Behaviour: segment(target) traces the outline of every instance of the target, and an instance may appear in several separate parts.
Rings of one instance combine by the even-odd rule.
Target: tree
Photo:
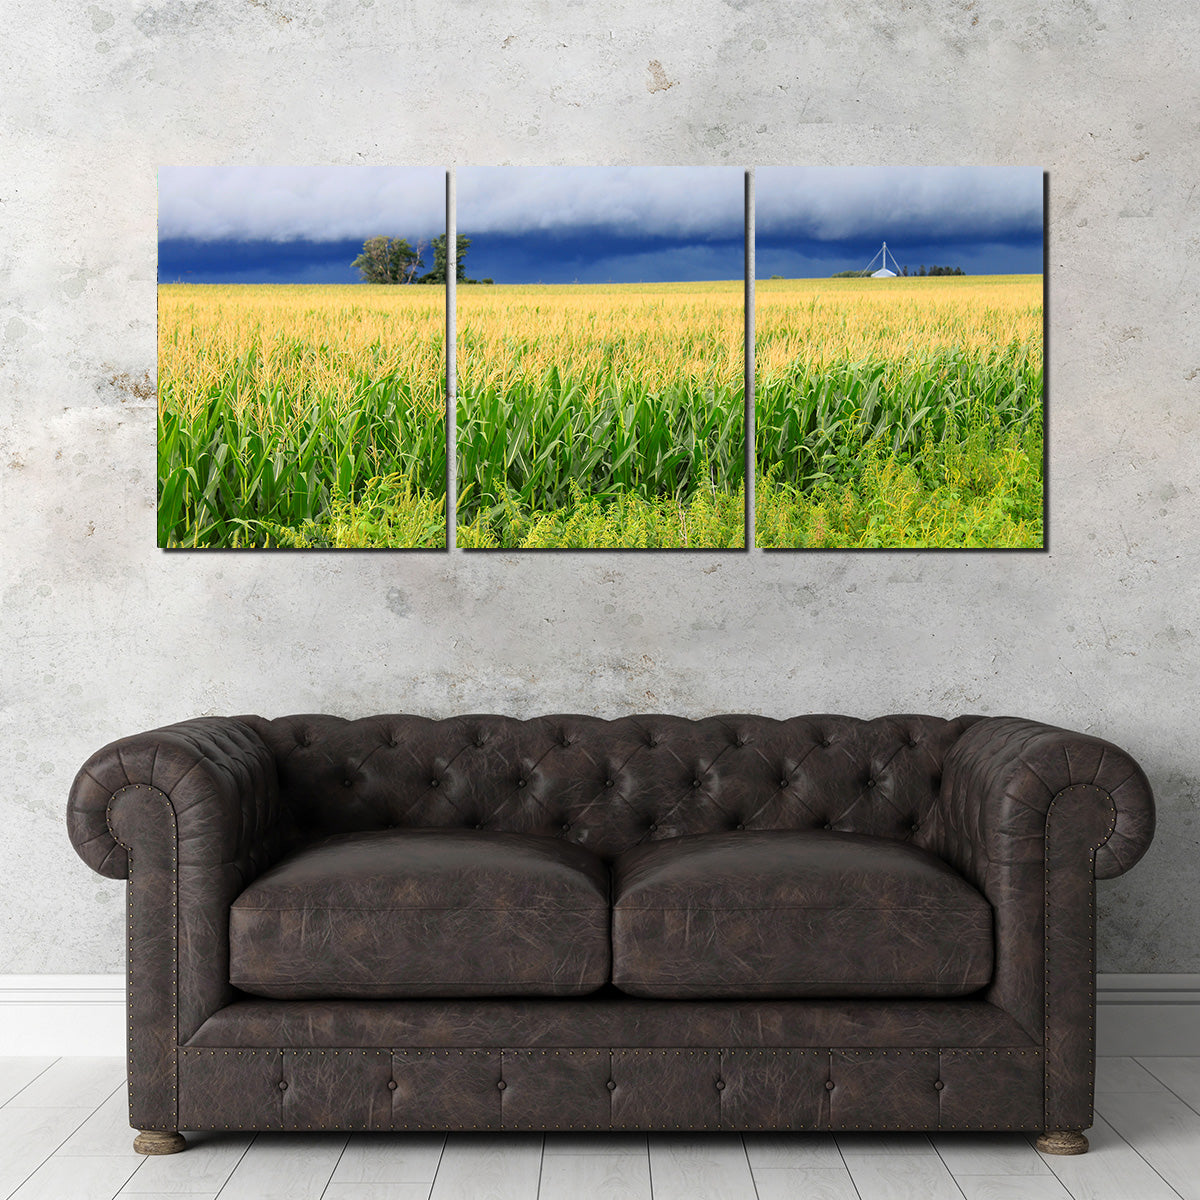
[[[361,273],[363,282],[378,284],[410,284],[423,265],[422,254],[425,244],[420,242],[414,249],[406,239],[375,236],[368,239],[364,244],[362,253],[350,264]]]
[[[417,281],[421,283],[445,283],[447,272],[447,247],[446,236],[444,234],[433,237],[432,244],[434,259],[433,269]],[[465,258],[472,240],[460,233],[456,238],[456,282],[471,282],[465,275]]]

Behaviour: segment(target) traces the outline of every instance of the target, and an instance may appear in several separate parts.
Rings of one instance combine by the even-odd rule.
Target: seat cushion
[[[890,839],[838,832],[745,831],[682,837],[644,844],[622,854],[614,863],[613,980],[623,992],[648,998],[823,997],[938,997],[968,994],[989,983],[992,970],[992,912],[986,899],[945,863],[920,848]]]
[[[288,857],[253,882],[233,904],[230,914],[231,983],[247,993],[278,999],[452,997],[584,994],[605,985],[610,975],[609,876],[606,864],[579,846],[549,836],[458,830],[389,830],[333,835]]]

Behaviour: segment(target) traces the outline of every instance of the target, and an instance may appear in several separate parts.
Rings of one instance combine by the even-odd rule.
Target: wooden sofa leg
[[[1048,1154],[1065,1155],[1074,1155],[1088,1153],[1089,1143],[1083,1132],[1071,1130],[1050,1130],[1037,1137],[1036,1146],[1038,1150]]]
[[[188,1147],[185,1139],[178,1131],[142,1130],[134,1139],[133,1147],[136,1152],[146,1155],[166,1155],[184,1151]]]

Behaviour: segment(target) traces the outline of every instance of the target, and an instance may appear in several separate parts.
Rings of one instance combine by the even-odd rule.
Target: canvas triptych
[[[1014,167],[480,167],[163,167],[159,176],[158,545],[169,548],[592,549],[1039,549],[1045,547],[1043,171]]]

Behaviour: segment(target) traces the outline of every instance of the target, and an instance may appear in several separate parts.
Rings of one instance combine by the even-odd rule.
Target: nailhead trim
[[[140,1125],[133,1121],[134,1086],[128,1086],[129,1116],[131,1126],[141,1129],[177,1132],[179,1105],[178,1097],[179,1085],[178,1058],[179,1029],[178,1022],[178,826],[174,807],[168,796],[158,788],[140,784],[130,784],[113,792],[106,806],[106,826],[114,841],[126,850],[127,856],[127,1065],[134,1063],[133,1038],[133,1006],[131,1000],[134,989],[133,917],[134,909],[134,855],[132,847],[120,840],[112,827],[112,806],[124,793],[143,791],[162,800],[168,809],[171,835],[171,925],[172,943],[171,966],[171,1017],[172,1023],[171,1088],[174,1119],[172,1126]]]
[[[1043,1035],[1046,1052],[1043,1074],[1044,1083],[1043,1100],[1043,1126],[1046,1131],[1057,1127],[1057,1123],[1051,1121],[1051,1088],[1049,1052],[1051,1035],[1050,972],[1050,832],[1054,807],[1060,798],[1073,791],[1086,789],[1099,792],[1106,798],[1110,811],[1109,825],[1100,841],[1090,848],[1090,865],[1091,883],[1088,902],[1088,948],[1093,988],[1088,1008],[1088,1033],[1093,1047],[1088,1064],[1089,1093],[1094,1093],[1095,1059],[1095,1011],[1094,992],[1095,970],[1095,856],[1099,849],[1108,841],[1115,829],[1117,818],[1117,809],[1111,793],[1094,784],[1070,785],[1057,793],[1048,805],[1045,825],[1043,858],[1044,864],[1044,936],[1043,959],[1044,988]]]

